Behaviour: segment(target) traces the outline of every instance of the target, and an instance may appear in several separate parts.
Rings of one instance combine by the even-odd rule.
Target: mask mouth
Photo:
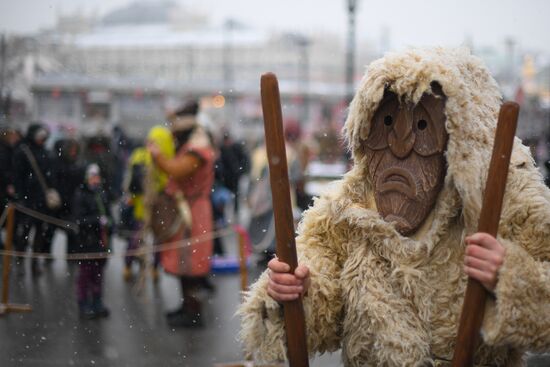
[[[377,189],[380,193],[393,192],[401,193],[413,200],[416,198],[417,192],[415,182],[411,173],[405,169],[397,167],[392,167],[383,171],[377,181]]]

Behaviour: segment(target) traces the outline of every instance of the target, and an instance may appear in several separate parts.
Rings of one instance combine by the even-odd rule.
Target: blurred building
[[[75,126],[84,133],[106,129],[116,124],[123,126],[131,135],[140,135],[153,124],[163,121],[164,114],[185,99],[194,96],[204,97],[204,105],[209,107],[210,123],[232,129],[238,136],[263,134],[259,101],[259,78],[262,73],[273,70],[279,77],[286,117],[295,119],[308,126],[329,123],[333,120],[343,120],[339,109],[332,114],[335,106],[342,109],[341,101],[345,91],[343,78],[344,60],[343,42],[336,36],[325,34],[309,37],[293,33],[270,33],[249,28],[234,20],[229,20],[222,24],[210,24],[207,16],[168,2],[137,2],[116,10],[99,19],[92,15],[87,19],[81,15],[60,17],[57,27],[48,34],[48,48],[54,50],[62,67],[59,73],[44,74],[36,78],[32,87],[34,98],[34,116],[61,124]],[[359,55],[367,63],[370,53],[364,52]],[[326,116],[326,110],[331,111],[327,122],[318,118]]]
[[[200,13],[171,1],[137,1],[100,17],[95,13],[81,13],[59,14],[56,27],[31,37],[8,37],[6,51],[1,59],[2,105],[9,105],[11,121],[27,123],[30,119],[41,119],[55,128],[69,128],[84,134],[107,132],[115,125],[120,125],[133,137],[141,137],[152,124],[164,122],[164,114],[189,97],[200,97],[205,108],[205,118],[215,131],[230,129],[235,135],[253,140],[263,134],[259,89],[259,78],[263,72],[272,71],[278,74],[285,118],[299,121],[305,133],[339,129],[345,117],[345,43],[342,35],[320,33],[311,35],[283,32],[269,32],[249,28],[233,18],[219,24],[210,23],[208,14]],[[470,37],[466,42],[472,50],[486,61],[502,89],[505,98],[517,100],[522,106],[518,134],[535,149],[541,136],[549,136],[550,75],[549,62],[535,53],[528,63],[524,57],[529,54],[509,38],[500,46],[474,46],[474,40]],[[355,83],[360,80],[365,65],[391,48],[390,29],[382,29],[377,48],[361,39],[357,43]]]
[[[535,158],[539,163],[550,158],[548,151],[548,141],[550,137],[550,61],[547,57],[532,50],[524,50],[512,39],[506,38],[500,48],[495,46],[474,48],[474,53],[481,57],[487,64],[502,90],[504,99],[515,101],[520,104],[520,113],[518,121],[517,134],[523,141],[523,143],[531,147],[532,152]]]
[[[548,135],[550,122],[548,115],[548,108],[545,104],[545,97],[548,93],[549,84],[544,82],[544,73],[539,73],[536,67],[534,58],[527,53],[524,58],[521,68],[521,81],[516,87],[514,98],[521,106],[520,118],[518,131],[520,136],[529,141],[538,144],[539,139]]]
[[[49,73],[59,69],[60,65],[53,54],[43,51],[41,40],[36,37],[11,35],[9,36],[2,34],[0,37],[0,122],[5,123],[11,123],[25,119],[31,114],[31,108],[33,101],[33,97],[31,91],[32,82],[40,75]]]

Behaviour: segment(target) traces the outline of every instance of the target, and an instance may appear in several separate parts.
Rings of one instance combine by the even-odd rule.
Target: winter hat
[[[175,145],[174,140],[172,134],[169,129],[159,125],[156,125],[149,131],[147,137],[147,141],[150,141],[156,144],[160,150],[163,156],[167,158],[173,158],[175,154]]]
[[[284,135],[286,140],[289,141],[297,141],[301,136],[301,128],[299,123],[298,120],[292,119],[288,119],[285,121],[284,128]]]
[[[92,176],[95,176],[100,175],[100,170],[99,166],[95,163],[91,163],[93,164],[88,165],[86,169],[85,178],[88,179]]]
[[[181,107],[174,112],[175,115],[179,117],[188,116],[196,116],[198,112],[199,108],[199,104],[197,100],[191,100],[186,103]]]
[[[188,130],[192,128],[197,125],[196,115],[198,114],[199,108],[199,103],[195,100],[191,100],[167,116],[168,121],[170,122],[172,131],[183,131]]]
[[[29,126],[26,136],[29,142],[36,142],[40,140],[46,140],[49,136],[49,131],[45,125],[41,123],[34,123]]]

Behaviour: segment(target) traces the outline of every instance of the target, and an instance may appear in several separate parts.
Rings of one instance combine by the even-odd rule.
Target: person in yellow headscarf
[[[132,153],[129,159],[125,183],[125,190],[127,198],[126,203],[127,207],[132,208],[132,218],[130,226],[132,234],[128,241],[128,250],[133,250],[139,247],[143,238],[143,228],[147,228],[150,218],[149,204],[153,201],[156,195],[164,190],[168,182],[168,175],[157,168],[153,165],[151,155],[145,147],[138,147]],[[169,159],[175,156],[175,145],[171,131],[163,126],[158,125],[151,128],[146,138],[147,143],[151,142],[158,146],[160,154]],[[124,279],[128,281],[132,278],[132,263],[137,260],[135,256],[126,256],[123,274]],[[154,281],[158,281],[158,272],[159,256],[155,253],[152,274]]]

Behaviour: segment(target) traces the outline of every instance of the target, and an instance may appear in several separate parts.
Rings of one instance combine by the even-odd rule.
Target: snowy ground
[[[172,329],[167,326],[164,317],[164,311],[178,307],[180,293],[175,278],[162,274],[158,284],[154,285],[149,277],[139,293],[136,282],[125,283],[122,278],[122,259],[118,257],[109,261],[106,270],[105,302],[111,308],[111,317],[105,320],[87,321],[79,320],[76,306],[74,288],[76,267],[63,260],[56,260],[46,268],[41,278],[32,279],[27,263],[24,275],[18,267],[12,268],[10,301],[14,303],[30,303],[34,310],[27,314],[10,314],[0,318],[0,362],[1,367],[70,366],[114,366],[118,367],[165,366],[211,366],[216,363],[238,361],[243,357],[236,337],[239,321],[234,315],[239,299],[239,278],[237,274],[216,275],[211,278],[217,289],[213,294],[204,293],[206,327],[202,329]],[[341,366],[339,353],[319,358],[311,362],[312,367]],[[550,366],[550,356],[532,356],[529,366]],[[62,257],[64,250],[64,236],[55,235],[54,253]],[[234,239],[229,238],[225,243],[229,251],[234,251]],[[121,252],[125,246],[123,242],[115,241],[115,252]]]
[[[206,327],[202,329],[171,329],[166,324],[163,312],[178,307],[180,294],[177,280],[163,273],[156,287],[149,278],[139,294],[135,282],[126,284],[122,278],[122,258],[110,259],[106,268],[105,303],[111,308],[111,317],[104,320],[81,321],[78,317],[74,290],[76,267],[63,260],[56,260],[46,268],[41,277],[33,279],[27,263],[24,276],[19,267],[13,267],[11,274],[10,303],[30,303],[34,309],[31,313],[21,314],[13,313],[0,318],[0,367],[49,366],[115,366],[119,367],[162,366],[211,366],[215,363],[230,362],[242,359],[242,353],[236,338],[239,322],[234,313],[239,300],[239,277],[235,274],[213,276],[212,281],[217,286],[214,294],[204,294]],[[313,362],[312,366],[325,367],[338,365],[339,356],[324,358]],[[54,254],[63,256],[65,239],[63,235],[55,235]],[[124,242],[116,241],[115,252],[123,250]],[[229,238],[226,244],[231,252],[233,240]]]

